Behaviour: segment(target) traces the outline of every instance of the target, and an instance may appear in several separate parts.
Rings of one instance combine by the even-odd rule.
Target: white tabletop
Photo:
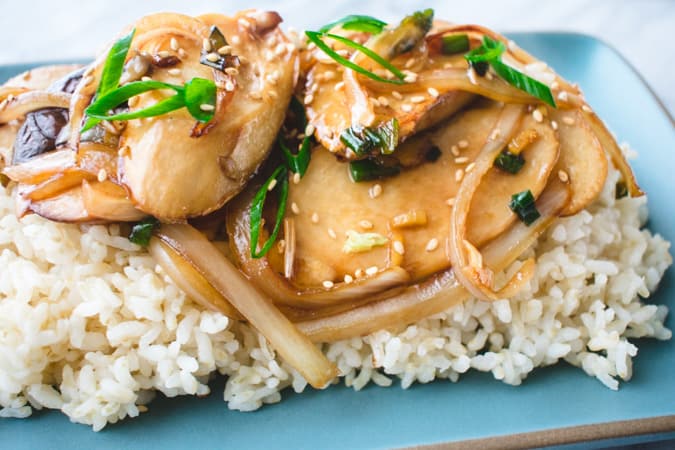
[[[88,0],[42,0],[32,1],[0,0],[2,15],[0,64],[18,62],[91,57],[125,25],[150,12],[172,11],[196,14],[215,11],[229,13],[250,7],[278,10],[285,19],[285,23],[299,29],[316,27],[349,13],[363,13],[393,21],[416,9],[433,6],[437,17],[460,23],[480,23],[501,31],[525,31],[560,30],[581,32],[598,37],[616,48],[638,69],[672,114],[675,110],[675,84],[672,80],[675,72],[675,54],[672,37],[675,30],[675,0],[509,0],[479,0],[451,1],[428,0],[424,2],[371,0],[328,1],[324,0],[267,0],[241,1],[205,0]]]

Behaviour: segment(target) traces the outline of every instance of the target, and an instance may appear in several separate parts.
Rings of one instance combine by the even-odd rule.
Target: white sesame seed
[[[532,113],[532,115],[535,121],[539,123],[543,122],[543,115],[541,111],[537,108]]]
[[[405,82],[408,83],[413,83],[417,81],[418,76],[416,73],[410,72],[408,73],[407,73],[404,79]]]
[[[331,70],[328,70],[323,73],[323,79],[327,81],[331,80],[335,78],[335,72]]]
[[[457,169],[455,173],[455,180],[459,183],[462,179],[464,175],[464,171],[461,169]]]
[[[393,90],[391,93],[393,97],[399,100],[402,100],[403,98],[402,94],[400,92]]]
[[[397,240],[393,242],[393,250],[400,255],[404,255],[405,251],[405,249],[403,243],[400,241]]]
[[[308,124],[305,129],[305,136],[312,136],[316,130],[314,125],[312,124]]]
[[[347,285],[348,284],[352,283],[354,279],[353,278],[351,275],[347,274],[345,274],[344,277],[344,281]]]
[[[331,228],[330,227],[327,231],[328,235],[333,239],[337,239],[337,235],[335,231]]]
[[[205,112],[210,112],[215,110],[215,106],[214,105],[206,104],[201,104],[199,109]]]
[[[362,277],[363,273],[363,270],[359,268],[357,268],[354,274],[356,278],[358,278]]]
[[[338,91],[343,89],[344,87],[344,81],[339,81],[341,82],[336,83],[334,87],[334,90]]]
[[[565,117],[564,116],[562,120],[564,124],[569,125],[574,125],[575,122],[573,118],[568,116]]]
[[[468,162],[469,160],[469,158],[465,156],[461,157],[456,157],[454,161],[457,164],[463,164]]]
[[[299,184],[301,179],[301,178],[300,174],[296,172],[296,173],[293,174],[292,180],[294,184]]]
[[[550,86],[551,89],[555,90],[559,89],[559,83],[557,81],[553,81]]]
[[[464,139],[462,140],[460,140],[457,145],[461,149],[466,149],[469,145],[468,141]]]
[[[555,130],[559,129],[558,128],[558,123],[554,120],[552,120],[550,124],[552,129]]]
[[[475,162],[471,162],[471,163],[467,165],[465,169],[465,173],[470,173],[475,167]]]
[[[567,101],[568,99],[568,93],[565,91],[560,91],[558,95],[558,99],[561,101]]]
[[[494,79],[494,78],[493,74],[489,71],[487,72],[486,72],[485,76],[487,80],[491,80],[490,81]]]
[[[169,51],[163,50],[158,52],[157,51],[157,55],[161,58],[166,58],[170,56],[171,55]]]
[[[405,103],[400,106],[400,107],[403,112],[411,112],[413,108],[412,105]]]
[[[449,206],[453,206],[455,202],[455,198],[448,198],[445,203]]]
[[[175,51],[179,49],[179,45],[177,40],[176,40],[173,36],[170,41],[170,45],[171,49]]]
[[[309,105],[313,102],[314,98],[311,94],[304,97],[304,103],[305,105]]]
[[[316,223],[315,224],[319,222],[319,217],[318,213],[314,212],[311,216],[311,219],[312,223]]]
[[[217,52],[218,54],[223,55],[228,55],[232,53],[232,48],[230,45],[226,45],[221,47],[217,50]]]
[[[414,96],[410,98],[410,101],[413,103],[421,103],[425,101],[427,99],[423,96],[419,95],[418,96]]]
[[[371,102],[373,106],[378,107],[381,105],[377,99],[378,98],[371,98],[373,97],[369,98],[370,104]]]
[[[152,79],[151,77],[147,76],[143,76],[141,79],[141,81],[151,81]]]
[[[296,202],[292,202],[291,207],[292,212],[295,214],[299,214],[300,212],[300,210]]]
[[[438,239],[436,238],[431,238],[433,239],[429,240],[425,248],[425,249],[427,252],[431,252],[437,249],[439,244]]]
[[[373,226],[372,222],[369,221],[364,219],[359,221],[359,226],[364,229],[372,229],[373,227]]]
[[[569,177],[568,173],[563,170],[559,170],[558,172],[558,176],[561,182],[566,183],[569,181]]]
[[[187,54],[186,52],[183,48],[179,48],[178,50],[178,54],[181,59],[182,59],[186,58]]]
[[[428,87],[427,92],[434,98],[440,97],[438,96],[440,95],[438,91],[438,90],[432,87]]]
[[[204,38],[202,42],[202,47],[204,51],[209,52],[212,50],[212,47],[209,39],[205,38]]]
[[[225,86],[225,90],[229,92],[234,91],[235,87],[234,83],[230,81],[226,81]]]
[[[592,112],[592,110],[588,105],[584,104],[583,106],[582,104],[582,110],[586,112]]]
[[[377,266],[370,266],[372,267],[368,267],[365,271],[366,275],[375,275],[379,270]]]
[[[277,178],[273,179],[272,180],[268,186],[267,189],[267,191],[272,191],[277,184]]]
[[[385,106],[385,107],[389,105],[389,102],[387,98],[383,96],[379,96],[378,99],[377,99],[381,106]]]
[[[105,181],[107,177],[107,173],[105,169],[103,168],[98,171],[97,178],[98,181],[101,182]]]
[[[250,28],[251,26],[250,22],[247,20],[243,18],[239,18],[238,21],[237,21],[240,26],[244,28]]]
[[[170,75],[175,76],[181,75],[182,72],[181,69],[177,68],[171,68],[173,69],[169,69],[168,72]]]
[[[379,197],[382,193],[382,187],[380,184],[376,184],[370,188],[369,191],[369,195],[371,198],[375,198]]]
[[[334,283],[333,282],[329,280],[326,280],[322,283],[324,288],[329,289],[333,287],[334,285]]]
[[[410,58],[406,61],[405,66],[405,68],[409,69],[410,68],[416,63],[416,60],[414,58]]]
[[[455,156],[459,156],[460,154],[460,153],[459,149],[457,145],[452,145],[451,148],[451,153]]]
[[[215,62],[219,60],[220,58],[220,56],[216,53],[208,53],[205,57],[207,60],[211,62]]]
[[[231,40],[230,38],[231,43],[236,45],[240,43],[241,41],[239,37],[239,36],[234,35],[236,36],[232,36]]]

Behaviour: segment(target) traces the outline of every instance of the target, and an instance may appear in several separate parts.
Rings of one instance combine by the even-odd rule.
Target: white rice
[[[246,325],[233,322],[221,314],[204,311],[185,297],[144,252],[120,235],[118,226],[78,226],[53,223],[34,215],[18,220],[13,213],[13,199],[4,188],[0,192],[0,405],[0,417],[28,417],[34,408],[61,409],[72,421],[92,425],[94,430],[145,411],[156,390],[169,396],[209,394],[208,379],[216,371],[229,376],[223,397],[231,409],[249,411],[280,400],[280,391],[290,386],[299,393],[307,386],[301,376],[278,358],[263,338]],[[618,173],[611,170],[604,194],[589,210],[556,222],[530,253],[537,255],[537,272],[529,286],[515,298],[488,303],[472,300],[409,327],[326,345],[322,350],[338,365],[345,384],[357,390],[370,383],[389,387],[397,377],[402,388],[444,377],[454,382],[470,369],[491,372],[494,378],[516,386],[535,368],[565,360],[616,390],[620,380],[630,380],[637,348],[630,339],[640,337],[671,338],[671,331],[663,327],[667,307],[645,304],[639,299],[653,292],[672,259],[668,252],[669,243],[641,228],[646,218],[646,199],[613,199]]]

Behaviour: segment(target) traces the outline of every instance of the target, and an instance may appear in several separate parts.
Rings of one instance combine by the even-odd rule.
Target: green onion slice
[[[193,78],[184,84],[184,99],[185,105],[190,114],[196,119],[201,122],[207,122],[213,118],[216,102],[216,86],[213,81],[202,78]],[[203,104],[214,108],[204,112],[202,108]]]
[[[302,141],[300,148],[297,154],[293,154],[289,148],[286,145],[281,135],[279,135],[278,140],[279,145],[281,148],[285,157],[286,164],[293,173],[297,173],[302,177],[303,177],[309,165],[311,154],[310,150],[311,136],[305,136]]]
[[[343,131],[340,136],[340,140],[356,154],[362,156],[378,148],[382,154],[392,154],[398,144],[399,134],[399,123],[396,117],[375,127],[371,127],[353,126]]]
[[[385,166],[373,160],[367,159],[355,161],[349,163],[349,172],[351,179],[355,182],[369,181],[393,176],[399,174],[401,170],[399,166]]]
[[[443,36],[441,40],[441,53],[448,55],[464,52],[468,51],[470,47],[469,39],[467,34],[453,34]]]
[[[112,46],[106,58],[101,74],[101,78],[96,92],[95,97],[99,97],[114,89],[118,86],[124,67],[125,60],[129,50],[135,33],[135,28],[129,34],[116,41]],[[101,121],[88,117],[82,129],[82,133],[92,128]]]
[[[540,214],[536,208],[534,197],[529,189],[513,195],[512,195],[509,207],[519,218],[523,222],[528,226],[539,218]]]
[[[512,153],[507,150],[503,150],[497,157],[494,162],[494,166],[508,173],[515,174],[519,172],[525,164],[525,160],[521,153],[517,155]]]
[[[373,17],[365,15],[348,15],[338,20],[325,25],[319,29],[319,33],[325,33],[339,25],[340,25],[342,29],[366,32],[373,34],[379,34],[387,25],[387,23]]]
[[[160,222],[154,217],[150,216],[133,225],[129,238],[131,242],[144,247],[148,245],[154,229],[160,225]]]
[[[278,167],[260,188],[254,197],[251,207],[250,214],[250,222],[251,258],[261,258],[268,252],[276,240],[281,227],[285,212],[288,195],[288,179],[286,167],[282,165]],[[262,224],[262,217],[264,205],[268,191],[269,186],[275,180],[277,180],[279,196],[279,201],[274,228],[271,234],[258,252],[257,247],[260,231]]]
[[[376,81],[394,84],[404,84],[405,75],[393,65],[373,51],[347,38],[334,34],[309,31],[304,32],[308,39],[331,58],[340,64]],[[344,44],[361,52],[388,70],[398,78],[396,79],[386,79],[366,69],[339,55],[321,39],[325,37],[328,37]]]

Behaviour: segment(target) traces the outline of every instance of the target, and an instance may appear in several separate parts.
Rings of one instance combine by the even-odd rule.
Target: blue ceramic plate
[[[489,374],[469,373],[457,384],[440,381],[407,389],[369,387],[358,393],[340,386],[323,391],[309,391],[299,395],[286,393],[282,402],[251,413],[229,411],[222,399],[222,380],[214,382],[212,395],[206,399],[187,398],[161,399],[150,404],[150,412],[95,433],[87,426],[72,424],[59,412],[37,412],[28,420],[0,420],[0,445],[4,448],[90,448],[117,449],[134,447],[149,448],[309,448],[392,448],[484,438],[557,429],[558,443],[590,437],[576,431],[565,433],[562,428],[619,421],[632,421],[618,426],[591,427],[593,437],[609,437],[637,432],[675,430],[675,341],[661,342],[647,340],[639,343],[640,352],[635,362],[633,379],[614,392],[576,368],[561,363],[554,367],[536,370],[521,387],[512,387],[495,380]],[[672,178],[675,173],[675,135],[672,121],[640,77],[615,50],[588,36],[556,33],[524,33],[511,35],[521,46],[546,61],[565,78],[579,83],[590,103],[622,141],[629,141],[641,154],[633,164],[641,185],[649,195],[651,210],[650,228],[675,243],[675,204],[672,199]],[[672,267],[667,273],[658,292],[649,301],[675,306],[675,274]],[[0,81],[26,67],[8,66],[0,69]],[[529,445],[542,445],[544,441],[529,440]],[[667,322],[670,329],[675,326],[672,315]]]

